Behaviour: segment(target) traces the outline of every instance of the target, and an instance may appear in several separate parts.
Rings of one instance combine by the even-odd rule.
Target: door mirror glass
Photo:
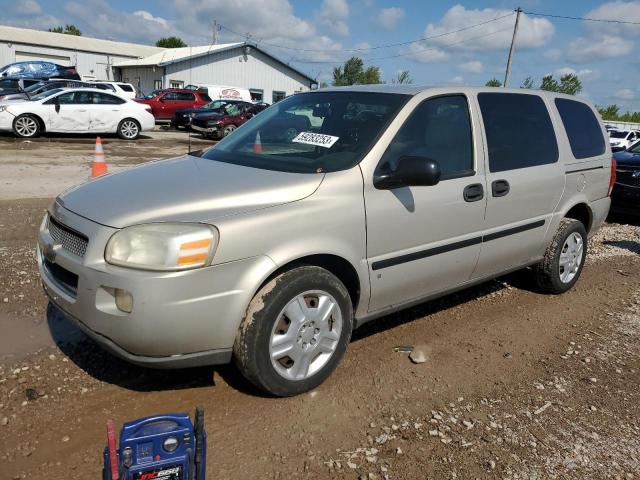
[[[428,158],[415,156],[403,156],[397,162],[397,167],[393,170],[384,168],[379,170],[374,179],[374,186],[378,189],[393,189],[408,186],[433,186],[440,182],[441,170],[439,163]]]

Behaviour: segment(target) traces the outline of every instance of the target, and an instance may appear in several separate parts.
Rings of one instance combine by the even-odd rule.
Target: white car
[[[129,83],[120,82],[98,81],[92,81],[89,83],[95,83],[100,85],[101,89],[108,89],[117,94],[123,97],[127,98],[132,99],[136,98],[136,91],[133,85]]]
[[[54,89],[32,97],[30,101],[0,105],[0,130],[11,131],[18,137],[27,138],[37,137],[42,132],[94,133],[116,133],[123,139],[134,140],[144,131],[154,129],[155,120],[148,106],[101,90],[90,88],[75,88],[73,89]]]
[[[640,139],[640,132],[634,131],[630,131],[613,130],[609,131],[610,139],[610,144],[613,149],[626,149],[637,140]]]

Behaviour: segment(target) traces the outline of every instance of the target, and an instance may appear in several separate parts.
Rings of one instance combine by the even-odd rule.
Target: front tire
[[[585,227],[581,221],[566,218],[561,221],[557,231],[551,243],[548,247],[542,262],[534,267],[534,271],[536,283],[543,292],[554,294],[561,294],[571,289],[577,281],[583,268],[587,252],[587,235]]]
[[[126,140],[136,140],[140,135],[141,129],[140,125],[136,120],[129,118],[122,120],[118,126],[118,130],[117,131],[119,138]]]
[[[35,116],[28,114],[23,114],[16,117],[13,123],[13,132],[17,137],[22,138],[34,138],[39,136],[41,128],[39,120]]]
[[[280,274],[269,282],[257,293],[248,307],[246,316],[241,325],[234,346],[234,361],[241,373],[257,387],[275,396],[291,396],[308,391],[318,386],[333,372],[343,355],[350,340],[353,324],[353,309],[349,293],[341,281],[325,269],[313,266],[301,266]]]

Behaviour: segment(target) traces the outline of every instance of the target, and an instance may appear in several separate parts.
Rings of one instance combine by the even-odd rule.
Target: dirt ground
[[[526,271],[384,318],[357,331],[345,357],[335,373],[315,391],[289,399],[267,398],[247,384],[232,367],[155,371],[128,365],[106,354],[71,326],[46,300],[39,283],[34,255],[36,232],[51,197],[48,193],[34,199],[32,194],[0,201],[0,478],[100,478],[106,419],[113,418],[117,424],[146,415],[205,407],[208,438],[207,477],[219,479],[269,478],[370,479],[458,478],[557,479],[640,478],[640,227],[614,217],[590,243],[590,254],[581,279],[573,290],[561,296],[544,296],[533,289]],[[417,365],[393,348],[399,345],[423,345],[428,361]],[[8,154],[0,150],[0,182],[5,181]],[[161,157],[166,148],[152,146],[146,160]],[[113,157],[138,159],[114,145]],[[65,141],[64,153],[76,147]]]

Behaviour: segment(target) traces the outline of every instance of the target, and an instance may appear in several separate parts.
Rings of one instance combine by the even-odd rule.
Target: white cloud
[[[463,5],[456,5],[448,10],[439,22],[427,25],[424,33],[425,37],[441,36],[430,41],[446,48],[469,50],[495,50],[508,48],[511,41],[515,18],[513,15],[476,27],[448,35],[442,35],[448,32],[459,30],[486,21],[509,14],[510,10],[488,8],[481,10],[467,10]],[[525,14],[521,14],[517,40],[517,49],[525,49],[539,47],[545,45],[554,34],[555,28],[549,20],[542,18],[531,18]]]
[[[475,60],[460,64],[456,67],[459,71],[463,72],[472,73],[482,73],[484,68],[482,62]]]
[[[418,43],[414,43],[409,46],[407,56],[421,63],[431,63],[445,60],[449,58],[449,54],[445,51],[439,48],[426,46]]]
[[[625,89],[621,89],[617,91],[613,94],[613,97],[618,99],[625,100],[632,100],[636,98],[636,94],[633,90],[626,88]]]
[[[450,81],[451,83],[456,84],[463,84],[464,82],[464,78],[461,76],[454,76]]]
[[[633,42],[617,36],[603,35],[598,37],[579,37],[569,43],[566,53],[566,56],[569,61],[575,63],[586,63],[606,58],[625,56],[633,50]]]
[[[622,20],[632,22],[640,23],[640,1],[632,1],[628,2],[622,1],[615,1],[602,4],[586,13],[583,17],[611,20]],[[628,24],[597,22],[584,22],[584,26],[590,31],[596,34],[605,34],[619,36],[640,36],[640,29],[638,25]]]
[[[42,13],[42,9],[38,2],[34,0],[23,0],[17,2],[15,6],[16,12],[21,15],[37,15]]]
[[[334,33],[343,36],[349,35],[349,28],[347,22],[349,15],[349,6],[346,0],[323,0],[321,8],[317,15],[320,24],[330,29]]]
[[[376,18],[376,22],[379,27],[384,30],[390,31],[395,29],[399,23],[405,16],[405,12],[403,8],[396,7],[382,8]]]
[[[154,17],[150,12],[143,10],[133,12],[133,15],[141,18],[146,21],[158,23],[162,28],[167,28],[169,24],[167,20],[161,17]]]
[[[571,74],[576,75],[581,81],[586,82],[594,81],[600,79],[600,72],[592,70],[587,68],[579,70],[576,70],[570,67],[564,67],[558,69],[553,72],[554,75],[561,77],[564,75]]]
[[[370,44],[367,42],[361,42],[354,45],[354,49],[355,49],[359,50],[358,54],[362,54],[365,55],[369,53],[370,51]]]

